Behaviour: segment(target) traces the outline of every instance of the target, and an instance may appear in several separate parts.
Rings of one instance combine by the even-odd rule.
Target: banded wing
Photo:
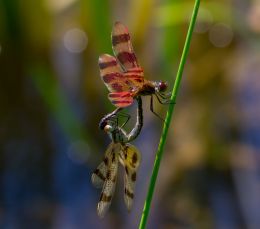
[[[133,202],[135,185],[136,180],[137,170],[140,164],[141,159],[141,155],[138,149],[134,146],[128,143],[123,148],[120,155],[120,161],[124,167],[125,168],[124,185],[125,185],[124,192],[124,200],[128,210],[129,211],[131,210]]]
[[[130,91],[131,89],[129,85],[128,84],[127,79],[121,71],[121,69],[115,57],[112,56],[108,54],[102,54],[99,58],[98,64],[99,63],[100,74],[102,79],[104,83],[107,87],[110,92],[115,92]]]
[[[99,57],[99,62],[100,74],[103,81],[107,87],[110,92],[108,97],[113,104],[117,107],[126,107],[132,104],[133,103],[133,99],[130,92],[133,88],[133,85],[130,80],[128,80],[126,76],[121,72],[120,67],[115,57],[112,56],[107,54],[104,54]]]
[[[112,144],[112,148],[110,148],[110,151],[108,157],[108,167],[106,175],[106,178],[98,204],[97,208],[97,212],[100,218],[103,218],[110,206],[114,192],[117,178],[118,164],[118,149],[119,144],[110,143]]]
[[[117,58],[125,71],[125,77],[134,85],[138,87],[141,87],[144,81],[142,68],[139,65],[135,54],[132,45],[130,37],[128,30],[122,23],[118,22],[117,21],[114,25],[112,32],[112,45],[114,53]]]
[[[144,83],[144,79],[143,72],[142,68],[132,68],[134,69],[129,69],[128,71],[124,73],[124,77],[126,77],[129,82],[131,82],[132,87],[135,88],[140,88],[142,87]]]
[[[108,147],[105,153],[104,159],[103,160],[99,165],[94,171],[91,177],[92,184],[97,188],[101,188],[103,185],[106,179],[107,169],[108,171],[108,165],[110,153],[112,150],[113,146],[112,142]]]
[[[113,92],[115,93],[111,92],[113,93],[109,93],[108,97],[109,99],[112,103],[114,105],[117,107],[126,107],[132,104],[133,102],[133,98],[131,92]]]

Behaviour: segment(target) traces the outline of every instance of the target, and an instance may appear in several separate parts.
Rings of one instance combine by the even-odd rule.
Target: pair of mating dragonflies
[[[128,30],[121,22],[115,22],[112,32],[112,46],[115,57],[107,54],[104,54],[99,57],[99,66],[101,78],[109,90],[108,99],[118,108],[101,119],[100,124],[100,128],[108,134],[112,141],[105,153],[104,159],[93,173],[91,178],[94,185],[102,190],[99,202],[98,201],[97,212],[100,217],[103,217],[109,208],[114,193],[119,163],[124,167],[124,200],[127,208],[130,212],[133,202],[137,170],[139,166],[141,158],[139,150],[134,146],[129,143],[135,139],[140,133],[143,123],[142,101],[141,96],[150,95],[151,97],[150,110],[157,115],[153,109],[153,95],[155,95],[159,102],[163,104],[169,103],[169,94],[164,93],[167,88],[167,83],[160,81],[156,82],[147,80],[144,77],[143,69],[139,65],[133,49]],[[128,134],[124,131],[123,126],[118,125],[118,118],[122,109],[131,105],[136,99],[137,103],[137,119],[134,127]]]

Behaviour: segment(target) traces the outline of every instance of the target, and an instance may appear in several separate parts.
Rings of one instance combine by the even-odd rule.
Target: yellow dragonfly
[[[137,175],[137,171],[140,164],[141,159],[141,155],[138,149],[129,142],[135,139],[139,134],[141,130],[143,123],[142,106],[142,102],[141,97],[137,97],[138,106],[137,113],[137,120],[135,126],[129,134],[126,133],[123,128],[118,125],[118,113],[113,112],[107,115],[101,120],[100,124],[100,128],[109,134],[112,141],[106,150],[105,155],[103,160],[96,169],[93,173],[91,179],[94,186],[98,188],[102,188],[101,195],[97,206],[97,210],[98,216],[102,218],[106,213],[110,207],[113,196],[115,189],[117,178],[119,163],[124,167],[124,202],[129,212],[132,208],[134,196],[134,192]]]

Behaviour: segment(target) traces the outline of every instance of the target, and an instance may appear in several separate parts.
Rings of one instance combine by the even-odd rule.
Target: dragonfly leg
[[[155,93],[163,99],[168,99],[169,100],[171,96],[171,92],[165,94],[161,92],[159,92]]]
[[[128,121],[130,120],[131,116],[129,114],[125,113],[119,111],[117,114],[117,112],[113,113],[113,111],[110,116],[109,115],[110,120],[114,121],[114,120],[116,121],[116,125],[119,126],[119,117],[121,117],[126,118],[126,122],[125,120],[124,122],[121,126],[121,128],[125,126]]]
[[[124,113],[118,113],[119,116],[126,118],[126,122],[125,120],[124,122],[121,126],[120,128],[123,128],[130,119],[131,117],[131,115]]]
[[[169,93],[162,93],[165,97],[170,98],[172,94],[172,92],[167,92]]]
[[[175,104],[175,102],[174,102],[169,98],[160,98],[159,95],[161,94],[157,93],[159,94],[155,93],[155,95],[157,99],[160,104]]]
[[[165,120],[161,117],[154,111],[153,104],[153,95],[151,95],[150,105],[150,109],[153,114],[154,114],[160,119],[164,122]]]

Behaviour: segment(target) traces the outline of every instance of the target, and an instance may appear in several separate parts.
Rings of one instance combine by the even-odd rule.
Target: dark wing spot
[[[124,52],[119,52],[117,56],[121,63],[123,64],[127,62],[132,63],[132,67],[136,67],[136,63],[137,61],[136,57],[134,53]]]
[[[135,81],[140,83],[144,81],[143,80],[139,78],[137,78],[133,80],[135,80]]]
[[[112,158],[112,162],[115,162],[115,156],[116,156],[114,152],[113,151]]]
[[[100,197],[100,201],[106,202],[110,202],[112,198],[112,196],[108,196],[103,193],[102,193]]]
[[[137,160],[137,155],[138,154],[134,153],[132,159],[132,163],[135,164],[136,164]]]
[[[106,175],[106,179],[110,180],[111,178],[111,172],[112,171],[108,170]]]
[[[125,171],[127,175],[129,174],[128,167],[125,167]]]
[[[108,158],[106,157],[105,156],[104,161],[104,162],[107,167],[108,163]]]
[[[100,69],[104,69],[110,67],[118,65],[116,64],[118,63],[114,60],[107,62],[99,62],[99,67]]]
[[[130,40],[130,35],[127,33],[123,34],[117,35],[112,36],[112,42],[113,46],[117,46],[115,45],[126,42]]]
[[[134,172],[131,177],[131,178],[133,182],[136,181],[136,172]]]
[[[103,75],[103,80],[105,83],[109,83],[114,80],[116,79],[116,77],[120,74],[116,73],[110,73]]]
[[[125,193],[129,198],[133,199],[134,198],[134,194],[127,189],[125,187]]]
[[[104,181],[105,179],[104,175],[100,172],[101,171],[97,169],[94,171],[94,175],[95,173],[100,179]]]
[[[112,83],[111,86],[114,90],[118,92],[118,91],[122,91],[123,89],[122,85],[121,85],[118,83]]]

